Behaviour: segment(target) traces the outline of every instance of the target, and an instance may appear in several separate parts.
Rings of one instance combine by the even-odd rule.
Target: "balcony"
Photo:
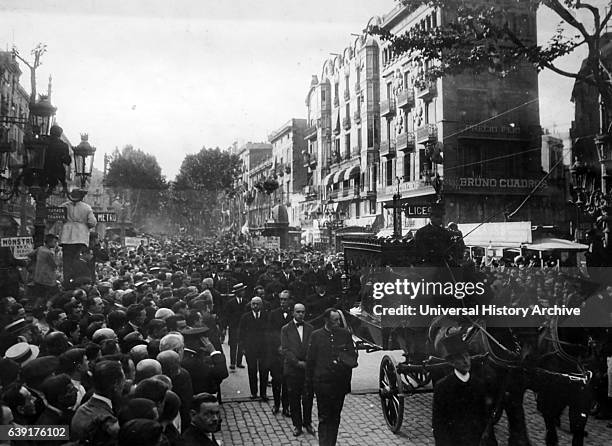
[[[361,151],[360,147],[356,146],[352,148],[351,153],[353,157],[361,156],[360,155]]]
[[[361,82],[356,82],[355,85],[355,93],[356,95],[360,95],[362,91],[361,88]]]
[[[409,132],[405,133],[402,133],[397,136],[397,149],[403,151],[410,152],[414,152],[415,148],[415,136],[413,132]]]
[[[306,198],[313,198],[317,196],[316,190],[314,186],[305,186],[303,189],[303,193]]]
[[[344,100],[346,101],[350,101],[350,92],[348,88],[344,91]]]
[[[426,144],[431,143],[437,141],[438,137],[437,130],[437,126],[434,124],[425,124],[424,126],[417,128],[416,135],[416,143],[421,144]]]
[[[381,101],[380,106],[380,110],[381,116],[390,117],[390,116],[394,116],[396,112],[396,108],[395,101],[394,99],[391,99],[387,101]]]
[[[312,139],[316,139],[318,126],[314,123],[310,126],[305,129],[304,138],[308,140]]]
[[[380,146],[380,155],[388,158],[392,158],[396,156],[396,148],[395,141],[381,141]]]
[[[348,117],[343,118],[342,123],[343,129],[345,130],[349,130],[351,127],[351,121],[350,117],[346,116]]]
[[[340,106],[339,105],[339,97],[337,94],[334,98],[333,102],[333,106],[336,107]]]
[[[329,198],[333,200],[337,199],[339,195],[339,190],[334,190],[329,193]]]
[[[428,81],[422,86],[417,88],[416,97],[425,101],[429,101],[431,99],[436,96],[437,92],[436,87],[436,81]]]
[[[353,119],[356,125],[362,124],[361,123],[361,115],[360,111],[355,111],[353,117]]]
[[[411,88],[405,89],[398,94],[397,99],[397,106],[406,109],[410,109],[414,108],[415,104],[415,99],[414,90]]]

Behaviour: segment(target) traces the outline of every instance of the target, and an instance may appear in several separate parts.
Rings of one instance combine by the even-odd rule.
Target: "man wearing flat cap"
[[[434,384],[432,415],[432,424],[435,442],[435,446],[472,446],[481,444],[481,438],[486,426],[488,415],[485,397],[485,388],[483,382],[470,374],[471,362],[467,346],[462,339],[461,333],[451,333],[437,338],[436,349],[441,351],[444,357],[453,368],[453,372]]]

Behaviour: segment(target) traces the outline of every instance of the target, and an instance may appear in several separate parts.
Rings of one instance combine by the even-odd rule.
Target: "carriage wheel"
[[[381,408],[385,419],[389,427],[393,433],[398,433],[402,425],[404,413],[404,403],[403,384],[400,376],[397,370],[397,363],[392,357],[385,355],[382,360],[380,365],[379,382],[379,394],[381,401]]]

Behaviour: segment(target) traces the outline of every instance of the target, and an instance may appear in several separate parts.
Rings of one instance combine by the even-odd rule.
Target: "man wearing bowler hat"
[[[437,382],[434,386],[432,417],[432,424],[435,442],[435,446],[478,446],[486,426],[488,412],[486,404],[484,383],[479,379],[471,375],[471,362],[467,347],[460,333],[451,333],[438,338],[435,346],[453,368],[452,373]]]
[[[451,234],[443,227],[444,209],[443,204],[434,204],[431,208],[430,222],[415,233],[414,241],[416,250],[417,261],[430,266],[443,266],[446,259],[450,254],[451,240]]]
[[[229,300],[225,305],[223,312],[222,330],[228,329],[228,342],[230,349],[230,369],[233,370],[237,367],[244,368],[242,361],[243,352],[239,337],[239,330],[240,320],[245,311],[246,302],[244,297],[247,286],[241,283],[234,285],[232,290],[235,297]]]

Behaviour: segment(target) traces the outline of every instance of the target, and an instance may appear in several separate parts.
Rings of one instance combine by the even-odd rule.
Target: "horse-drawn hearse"
[[[570,429],[573,435],[573,445],[582,445],[588,416],[592,402],[590,387],[592,374],[588,368],[588,360],[592,351],[592,332],[573,323],[573,328],[566,328],[563,321],[556,317],[545,319],[530,327],[489,326],[486,319],[478,317],[431,317],[427,324],[414,324],[408,315],[400,323],[386,324],[384,317],[376,314],[371,293],[368,293],[368,275],[375,271],[401,275],[396,267],[414,267],[416,257],[413,240],[390,240],[357,238],[343,240],[346,275],[359,277],[362,285],[360,295],[344,299],[345,305],[341,312],[343,325],[353,333],[358,348],[367,352],[399,350],[404,351],[401,359],[389,354],[384,356],[379,367],[379,393],[383,415],[389,428],[396,434],[402,426],[405,406],[413,395],[432,392],[434,383],[453,369],[439,352],[437,341],[448,334],[460,335],[469,348],[473,371],[486,381],[492,403],[486,431],[490,439],[494,439],[494,426],[505,410],[510,434],[509,445],[529,445],[523,407],[523,398],[526,390],[532,390],[536,393],[538,409],[543,415],[546,427],[546,445],[556,445],[558,441],[556,430],[562,410],[569,406]],[[430,275],[429,280],[438,277],[457,279],[446,264]],[[462,280],[475,281],[479,279],[477,271],[463,271],[459,268]],[[420,274],[417,267],[412,274]]]

